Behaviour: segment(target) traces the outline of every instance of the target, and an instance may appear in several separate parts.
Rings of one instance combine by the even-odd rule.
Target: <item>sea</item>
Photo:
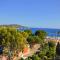
[[[56,29],[48,28],[31,28],[32,32],[34,33],[38,30],[45,30],[43,31],[47,32],[47,36],[53,37],[58,36],[56,37],[60,37],[60,34],[57,34],[57,32],[60,32],[60,29]]]
[[[60,29],[48,28],[29,28],[27,29],[32,31],[32,33],[34,33],[38,30],[45,30],[43,31],[47,32],[47,36],[53,37],[58,36],[56,37],[60,37],[60,34],[57,34],[57,32],[60,32]],[[22,28],[19,30],[26,30],[26,28]]]

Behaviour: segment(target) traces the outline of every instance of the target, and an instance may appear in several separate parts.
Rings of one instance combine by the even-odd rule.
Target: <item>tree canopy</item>
[[[18,32],[16,28],[9,27],[11,28],[7,27],[1,27],[0,30],[0,45],[3,45],[4,47],[8,47],[12,49],[12,48],[15,49],[20,48],[21,49],[26,45],[26,41],[23,35],[23,33],[22,35],[19,31]]]
[[[40,39],[44,40],[47,35],[47,33],[43,30],[37,30],[35,33],[35,35],[40,37]]]
[[[41,43],[41,39],[37,36],[29,36],[27,39],[28,43],[32,44],[35,43]]]

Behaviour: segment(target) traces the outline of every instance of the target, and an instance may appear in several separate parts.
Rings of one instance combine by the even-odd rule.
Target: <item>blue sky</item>
[[[0,0],[0,24],[19,24],[24,26],[33,27],[38,27],[41,28],[39,27],[46,28],[60,28],[60,0]]]

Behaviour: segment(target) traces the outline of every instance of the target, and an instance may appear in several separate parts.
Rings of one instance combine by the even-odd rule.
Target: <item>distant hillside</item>
[[[16,24],[7,24],[5,25],[0,25],[0,27],[14,27],[20,30],[30,29],[28,27]]]
[[[38,30],[43,30],[47,32],[48,34],[48,36],[56,36],[56,34],[59,38],[60,36],[60,34],[57,35],[56,33],[60,31],[60,29],[56,29],[48,28],[32,28],[20,25],[16,24],[11,24],[7,25],[0,25],[0,27],[14,27],[18,29],[19,30],[24,31],[22,30],[27,30],[27,29],[32,31],[32,33],[34,33]]]
[[[15,24],[8,24],[10,25],[7,24],[5,25],[0,25],[0,27],[17,27],[15,28],[21,27],[21,25]]]

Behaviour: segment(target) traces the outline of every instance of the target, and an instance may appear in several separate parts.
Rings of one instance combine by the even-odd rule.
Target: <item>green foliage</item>
[[[24,60],[33,60],[29,57],[26,59]]]
[[[45,31],[41,30],[37,30],[35,33],[35,35],[37,35],[43,39],[46,37],[47,33]]]
[[[22,57],[20,60],[24,60]]]
[[[12,27],[15,28],[13,27],[17,28],[21,27],[21,25],[15,24],[12,24],[8,25],[0,25],[0,27]]]
[[[36,43],[40,44],[40,48],[41,47],[39,51],[40,51],[36,56],[36,54],[31,57],[32,58],[28,57],[26,60],[44,60],[42,59],[47,60],[49,59],[47,58],[53,58],[56,54],[57,52],[57,55],[60,55],[60,45],[58,42],[57,47],[55,47],[55,43],[52,41],[47,42],[49,43],[44,42],[44,40],[47,34],[45,31],[41,30],[36,31],[35,34],[34,33],[33,35],[31,30],[27,30],[21,31],[17,30],[16,27],[7,27],[3,26],[5,27],[0,27],[0,45],[3,45],[4,47],[5,52],[6,50],[5,54],[6,53],[10,50],[10,51],[14,52],[14,50],[20,49],[18,50],[23,50],[23,48],[27,46],[27,43],[31,44],[30,45],[34,44],[38,44]],[[25,60],[24,59],[21,58],[21,60]],[[37,48],[37,47],[36,46],[36,48]]]
[[[37,30],[35,33],[35,35],[39,37],[42,41],[43,44],[45,38],[47,35],[47,33],[45,31],[41,30]]]
[[[25,30],[23,31],[29,34],[27,35],[32,35],[32,31],[30,30]]]
[[[43,58],[46,54],[44,50],[42,51],[40,51],[39,56],[39,57]]]
[[[25,39],[27,39],[29,35],[28,34],[27,32],[20,32],[20,34],[22,34]]]
[[[33,55],[32,58],[32,60],[41,60],[41,58],[37,55]]]
[[[48,57],[46,56],[44,56],[44,60],[48,60]]]
[[[55,42],[51,41],[48,42],[49,47],[54,47],[55,46]]]
[[[47,57],[52,58],[56,55],[56,50],[55,43],[53,41],[49,41],[51,42],[48,42],[49,49],[46,54]]]
[[[27,39],[28,43],[30,44],[37,43],[41,43],[41,39],[37,36],[29,36]]]
[[[48,44],[50,43],[44,43],[44,45],[42,49],[41,51],[40,49],[40,54],[39,52],[38,56],[45,60],[48,60],[48,58],[52,58],[51,59],[55,57],[56,51],[55,45],[54,44],[50,45]]]
[[[1,27],[0,30],[0,45],[2,45],[7,48],[10,48],[12,50],[19,48],[17,49],[23,49],[26,44],[26,40],[23,35],[24,34],[22,34],[18,31],[17,30],[14,26],[14,28],[10,27]]]

